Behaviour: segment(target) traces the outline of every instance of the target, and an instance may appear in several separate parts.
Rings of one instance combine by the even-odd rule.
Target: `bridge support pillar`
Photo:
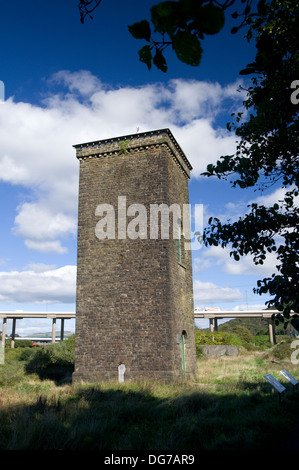
[[[7,318],[3,318],[2,336],[2,344],[4,348],[5,346],[5,342],[6,332]]]
[[[209,319],[210,325],[210,330],[211,332],[218,331],[218,322],[217,318],[211,318]]]
[[[64,318],[62,318],[61,321],[61,327],[60,338],[62,342],[64,338]]]
[[[52,343],[55,343],[56,333],[56,318],[53,318],[52,329]]]
[[[16,318],[13,318],[12,332],[11,347],[12,348],[14,348],[15,343],[15,339],[16,325]]]

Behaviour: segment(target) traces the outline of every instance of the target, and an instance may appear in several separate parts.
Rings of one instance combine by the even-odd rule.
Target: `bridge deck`
[[[14,348],[16,328],[16,321],[24,318],[47,318],[52,319],[52,337],[51,341],[54,343],[56,340],[56,321],[57,319],[61,320],[61,327],[60,340],[63,340],[64,336],[64,320],[69,319],[77,317],[76,316],[75,312],[25,312],[21,311],[17,312],[8,312],[0,311],[0,316],[3,320],[2,337],[2,346],[4,347],[5,343],[7,319],[13,319],[12,336],[11,347]]]
[[[245,311],[223,310],[218,311],[199,311],[194,312],[194,318],[197,319],[205,318],[210,320],[210,328],[212,332],[215,328],[217,331],[217,322],[219,319],[232,318],[264,318],[268,319],[270,340],[273,344],[275,341],[275,334],[274,323],[271,315],[279,313],[277,310],[259,310]],[[16,319],[31,318],[52,318],[52,342],[55,342],[56,332],[56,320],[61,319],[61,334],[60,339],[63,340],[64,330],[64,320],[74,318],[76,317],[75,312],[27,312],[23,311],[15,312],[10,312],[0,311],[0,316],[3,320],[2,337],[2,344],[5,344],[6,325],[7,319],[13,319],[12,338],[12,347],[14,347],[16,324]]]

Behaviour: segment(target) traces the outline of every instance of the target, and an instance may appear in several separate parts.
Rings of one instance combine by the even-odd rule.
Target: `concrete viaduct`
[[[25,318],[37,319],[38,318],[47,318],[52,319],[52,342],[55,343],[56,333],[56,323],[57,319],[61,321],[61,325],[60,340],[63,340],[64,336],[64,320],[74,318],[76,317],[75,312],[0,312],[0,316],[3,320],[2,335],[2,345],[5,346],[5,340],[7,320],[11,318],[13,322],[12,329],[12,336],[11,347],[14,348],[15,341],[16,327],[16,321]]]
[[[218,320],[224,319],[243,318],[264,318],[268,319],[269,337],[271,344],[276,344],[275,333],[275,326],[274,321],[271,316],[280,312],[273,310],[258,310],[237,312],[232,310],[221,310],[219,311],[194,311],[194,319],[209,319],[210,323],[210,330],[213,331],[218,329]],[[64,320],[73,318],[77,318],[75,312],[0,312],[0,316],[3,320],[2,335],[2,346],[5,346],[5,340],[7,320],[11,318],[13,322],[12,329],[12,336],[11,347],[14,349],[16,329],[16,321],[25,318],[47,318],[52,319],[52,342],[55,342],[56,334],[56,323],[57,319],[61,321],[60,340],[63,340],[64,336]]]
[[[264,318],[268,320],[269,339],[272,344],[276,344],[275,331],[275,324],[272,315],[280,313],[276,310],[262,310],[242,311],[238,312],[231,310],[222,310],[218,311],[200,311],[194,313],[194,319],[209,319],[210,323],[210,331],[217,331],[218,327],[218,320],[222,319],[245,318]]]

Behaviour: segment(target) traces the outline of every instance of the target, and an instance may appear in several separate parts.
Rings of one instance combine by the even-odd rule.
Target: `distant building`
[[[76,155],[80,163],[77,270],[75,361],[74,382],[87,382],[116,380],[123,381],[150,379],[169,381],[195,376],[196,363],[191,251],[185,248],[185,227],[182,219],[183,207],[189,204],[188,187],[191,165],[169,129],[160,130],[76,145]],[[168,239],[165,235],[167,218],[158,213],[160,224],[157,231],[157,207],[168,208],[171,222]]]

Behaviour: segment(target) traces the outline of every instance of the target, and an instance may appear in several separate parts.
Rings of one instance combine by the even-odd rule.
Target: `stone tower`
[[[77,270],[76,331],[74,382],[153,380],[172,381],[195,376],[196,367],[191,251],[186,248],[184,231],[190,231],[183,216],[189,208],[188,181],[192,167],[168,128],[154,131],[76,145],[76,155],[80,163]]]

